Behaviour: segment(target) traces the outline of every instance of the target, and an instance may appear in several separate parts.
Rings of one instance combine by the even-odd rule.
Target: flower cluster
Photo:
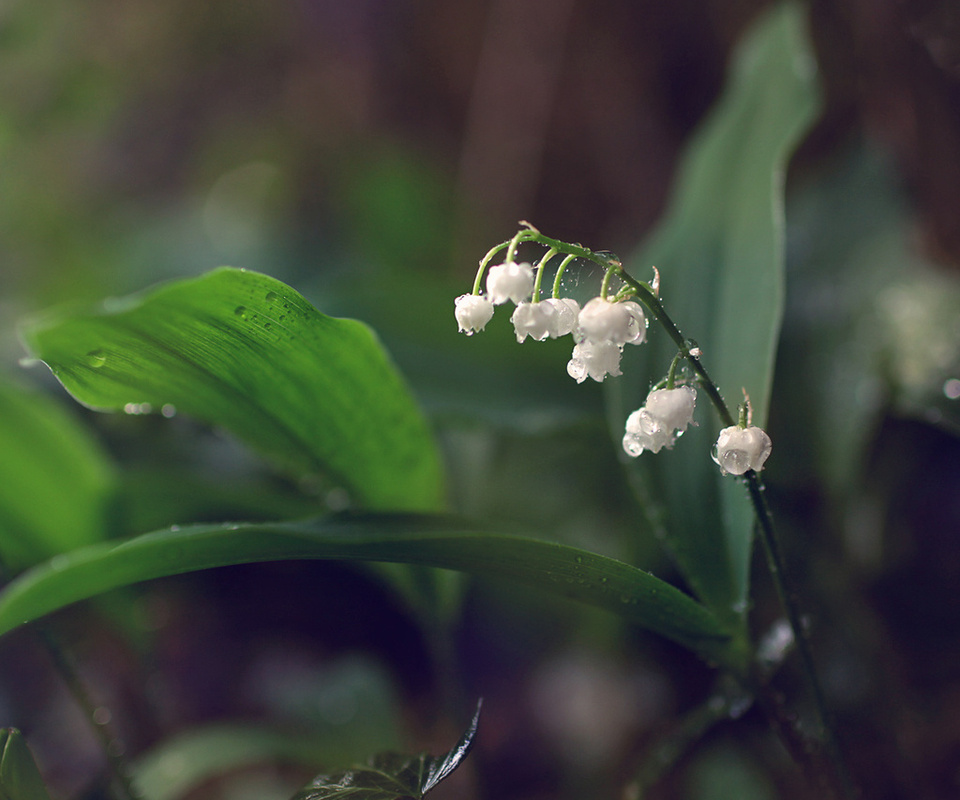
[[[541,301],[530,302],[535,283],[534,267],[530,264],[508,261],[488,270],[486,278],[486,294],[464,294],[455,299],[455,314],[460,331],[470,335],[483,329],[493,316],[495,306],[511,301],[517,305],[511,317],[518,342],[524,342],[528,336],[537,341],[571,334],[575,343],[572,356],[567,366],[568,374],[580,383],[589,377],[600,383],[607,375],[616,376],[621,374],[619,367],[624,344],[642,344],[646,336],[646,320],[641,306],[635,302],[595,297],[582,308],[571,298],[552,297]]]
[[[580,384],[588,377],[600,383],[608,376],[621,376],[620,361],[626,344],[642,344],[646,338],[647,323],[643,308],[630,297],[643,298],[644,290],[658,297],[659,275],[655,268],[653,283],[645,285],[623,275],[619,261],[607,254],[591,253],[578,245],[568,245],[543,237],[530,224],[522,223],[526,227],[511,240],[490,251],[481,263],[473,293],[456,297],[455,314],[460,331],[470,335],[483,330],[493,316],[496,306],[511,302],[516,305],[511,317],[518,343],[529,338],[537,341],[571,335],[575,344],[566,372]],[[643,406],[632,412],[626,420],[622,446],[629,456],[636,457],[645,451],[657,453],[664,448],[670,449],[693,422],[697,393],[690,375],[677,377],[677,367],[685,360],[700,359],[699,347],[681,347],[665,380],[649,392]],[[771,440],[763,430],[750,424],[748,398],[738,424],[721,430],[712,456],[724,474],[742,475],[750,470],[761,471],[771,451]],[[575,300],[558,296],[561,276],[567,263],[576,257],[585,257],[608,269],[599,294],[581,307]],[[559,253],[568,253],[557,271],[552,297],[540,300],[540,282],[545,263]],[[538,241],[550,250],[537,265],[513,260],[514,251],[520,241]],[[629,284],[620,291],[608,292],[611,275],[617,275]],[[508,246],[506,261],[485,269],[493,255]],[[676,339],[680,335],[669,319],[664,324],[672,327]],[[485,293],[479,290],[486,269]]]

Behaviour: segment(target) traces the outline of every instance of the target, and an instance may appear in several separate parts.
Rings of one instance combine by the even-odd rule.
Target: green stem
[[[680,362],[684,357],[683,352],[679,352],[672,361],[667,375],[665,387],[671,390],[675,388],[676,371]]]
[[[543,278],[544,268],[547,263],[553,256],[557,254],[557,250],[551,247],[537,264],[535,282],[531,302],[535,303],[539,301],[542,282]]]
[[[560,293],[563,275],[569,263],[576,259],[577,256],[570,254],[565,257],[558,267],[554,280],[552,292],[552,298],[558,298]]]
[[[822,740],[828,757],[835,771],[835,781],[841,787],[837,795],[851,798],[856,797],[854,785],[845,764],[833,724],[819,680],[808,636],[784,570],[784,561],[761,479],[755,471],[749,470],[744,477],[755,512],[768,567],[781,604],[785,611],[792,631],[805,679],[812,693]]]

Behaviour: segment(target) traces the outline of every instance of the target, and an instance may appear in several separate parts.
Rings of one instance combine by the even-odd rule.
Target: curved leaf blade
[[[223,267],[200,277],[167,284],[146,293],[112,303],[97,313],[55,315],[28,323],[21,330],[30,353],[45,362],[76,400],[98,410],[120,410],[145,403],[157,411],[167,405],[227,430],[297,474],[330,473],[344,482],[364,507],[380,510],[436,510],[442,506],[443,491],[439,456],[426,423],[402,379],[371,329],[355,320],[333,318],[320,313],[292,288],[264,274]]]
[[[120,543],[92,546],[57,558],[22,575],[0,592],[0,634],[75,602],[123,586],[160,577],[227,565],[271,560],[314,559],[374,561],[415,564],[510,579],[547,592],[604,609],[693,649],[706,658],[722,661],[729,634],[710,611],[673,586],[631,565],[591,552],[551,542],[485,532],[462,521],[441,516],[403,515],[347,515],[300,522],[196,525],[150,533]]]
[[[669,211],[649,242],[630,261],[632,274],[647,277],[652,263],[660,269],[665,306],[687,336],[697,339],[704,353],[704,363],[735,415],[744,388],[750,395],[755,425],[765,425],[784,302],[784,174],[790,154],[818,115],[820,103],[815,61],[807,41],[803,7],[784,2],[761,16],[738,49],[724,94],[694,138],[683,162]],[[642,455],[632,467],[635,477],[653,481],[668,510],[668,543],[691,587],[704,603],[729,620],[742,618],[747,605],[752,534],[752,510],[740,482],[721,475],[708,456],[718,433],[717,416],[711,412],[708,423],[687,431],[673,451],[658,454],[654,465]],[[624,369],[625,376],[638,376],[610,386],[611,412],[621,430],[625,414],[642,403],[648,386],[662,377],[676,352],[672,342],[654,334],[645,352],[631,353],[646,369]]]

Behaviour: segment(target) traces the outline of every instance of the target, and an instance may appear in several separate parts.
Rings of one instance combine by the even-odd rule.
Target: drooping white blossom
[[[598,297],[589,301],[580,312],[578,319],[579,334],[582,339],[597,342],[612,342],[618,345],[629,343],[639,344],[644,341],[646,333],[646,323],[643,311],[640,305],[633,301],[615,302]]]
[[[555,308],[557,313],[553,318],[549,335],[552,339],[569,334],[574,333],[577,327],[577,323],[580,307],[576,300],[569,298],[550,298],[542,302]]]
[[[722,429],[717,440],[714,459],[724,474],[742,475],[749,470],[760,471],[771,452],[772,444],[770,437],[761,429],[755,426],[746,427],[732,426]]]
[[[556,307],[546,301],[533,303],[524,302],[517,305],[511,317],[511,321],[514,325],[517,341],[521,343],[529,336],[538,342],[547,338],[555,327],[557,312]]]
[[[649,393],[645,402],[645,406],[651,415],[662,421],[665,426],[681,433],[692,423],[697,394],[695,389],[687,384],[673,389],[660,389],[654,390]]]
[[[494,307],[490,300],[483,296],[472,294],[464,294],[455,299],[455,316],[459,327],[459,331],[471,336],[474,332],[483,330],[494,314]]]
[[[635,321],[624,304],[612,302],[600,297],[596,297],[586,303],[579,313],[578,320],[579,332],[584,341],[595,343],[610,343],[621,345],[628,341],[632,334],[631,325]]]
[[[534,284],[534,272],[530,263],[517,263],[512,261],[490,268],[487,273],[486,288],[491,302],[495,305],[503,304],[509,300],[515,303],[519,303],[531,296]]]
[[[595,342],[587,340],[576,344],[571,358],[567,366],[568,374],[581,384],[588,376],[598,382],[602,382],[607,375],[618,376],[622,374],[619,368],[621,353],[621,347],[611,342]]]
[[[696,390],[688,385],[672,389],[658,389],[650,392],[644,405],[630,414],[625,425],[625,432],[622,443],[625,451],[630,455],[636,457],[646,450],[656,453],[664,447],[670,448],[692,422],[696,398]]]

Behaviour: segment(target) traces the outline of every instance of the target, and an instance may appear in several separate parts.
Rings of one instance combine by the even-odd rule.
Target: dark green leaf
[[[106,511],[115,486],[115,476],[111,464],[92,438],[59,406],[43,395],[0,381],[0,543],[0,559],[9,569],[16,571],[53,556],[106,538]]]
[[[366,765],[337,773],[319,776],[292,800],[402,800],[419,800],[457,768],[468,755],[476,735],[480,711],[479,705],[468,728],[453,749],[443,756],[436,757],[423,753],[413,756],[390,753],[380,754],[371,758]]]
[[[783,178],[789,155],[816,117],[820,105],[815,63],[806,40],[804,11],[798,4],[780,4],[761,17],[737,51],[724,95],[695,137],[684,160],[670,210],[649,243],[630,261],[632,274],[649,280],[651,263],[661,270],[664,305],[686,335],[697,340],[704,353],[703,363],[721,389],[735,417],[743,388],[750,394],[756,425],[765,424],[782,313],[784,286]],[[688,431],[671,452],[639,457],[635,471],[657,470],[658,494],[667,505],[668,541],[687,580],[701,599],[723,617],[734,619],[744,614],[748,589],[752,511],[739,481],[722,477],[709,455],[719,429],[717,415],[698,409],[699,427]],[[646,360],[646,370],[624,365],[625,376],[641,376],[611,384],[612,412],[619,429],[627,413],[642,404],[649,385],[664,376],[676,349],[668,338],[652,330],[650,348],[631,348],[633,357]],[[708,405],[702,394],[699,406]]]
[[[343,482],[362,505],[372,509],[435,510],[442,505],[443,492],[439,457],[425,421],[405,385],[372,330],[358,321],[325,317],[290,287],[265,275],[223,267],[201,277],[172,283],[123,301],[114,301],[98,313],[55,315],[24,326],[23,337],[32,354],[46,362],[58,378],[79,401],[101,410],[173,408],[228,430],[295,473],[305,475],[324,472]]]
[[[231,564],[294,559],[329,559],[410,563],[511,579],[548,592],[600,607],[687,646],[709,659],[729,659],[727,631],[704,607],[669,584],[631,565],[593,553],[550,542],[484,532],[462,521],[437,515],[339,516],[303,522],[230,525],[196,525],[150,533],[118,544],[91,546],[24,573],[0,594],[0,634],[72,603],[115,588],[158,577]]]
[[[47,790],[31,753],[19,731],[13,728],[0,729],[0,800],[50,800]]]

